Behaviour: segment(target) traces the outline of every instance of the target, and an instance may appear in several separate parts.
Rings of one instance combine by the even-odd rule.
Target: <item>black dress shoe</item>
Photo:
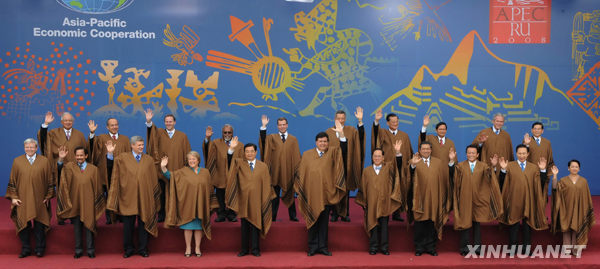
[[[338,217],[333,217],[333,215],[330,219],[330,222],[337,222],[338,221]]]
[[[369,254],[372,255],[376,255],[376,251],[371,250],[370,252],[369,250]]]
[[[346,217],[342,217],[341,220],[344,222],[350,222],[351,221],[349,217],[347,215]]]
[[[95,257],[95,253],[88,253],[88,257],[92,259],[96,258]]]
[[[294,217],[295,218],[290,218],[290,221],[294,222],[298,222],[300,220],[298,218]]]
[[[248,255],[249,253],[245,251],[242,251],[236,256],[241,257]]]
[[[149,257],[148,253],[146,252],[140,252],[139,254],[141,255],[139,256],[146,257],[144,258]]]
[[[158,217],[157,222],[158,223],[163,223],[165,221],[165,217]]]
[[[79,259],[83,254],[84,253],[75,253],[74,257],[75,259]]]
[[[111,225],[112,223],[112,221],[110,220],[106,220],[106,224],[105,222],[106,225]]]
[[[387,250],[383,250],[380,252],[384,255],[390,255],[389,251]]]
[[[19,254],[19,258],[24,258],[30,256],[31,253],[29,252],[21,252],[23,253]]]
[[[126,258],[128,258],[132,256],[133,254],[133,252],[126,252],[123,257]]]
[[[231,222],[237,222],[238,221],[237,218],[233,217],[235,218],[228,218],[228,221]]]
[[[63,221],[58,221],[58,225],[65,225],[65,222]]]
[[[415,256],[421,256],[423,253],[423,251],[416,251],[415,254]]]
[[[327,250],[320,250],[322,251],[317,252],[326,256],[332,256],[332,253]]]
[[[468,251],[461,251],[460,254],[462,256],[466,256],[468,253]]]
[[[44,253],[42,252],[37,252],[36,255],[39,259],[40,258],[44,256]]]
[[[436,251],[428,251],[427,253],[431,255],[432,256],[438,256],[438,255]]]
[[[260,257],[262,255],[258,252],[254,253],[251,254],[256,257]]]
[[[393,215],[392,220],[397,221],[404,222],[405,220],[399,215]]]
[[[217,222],[223,222],[227,219],[223,218],[218,218],[214,221]]]
[[[307,256],[311,257],[309,256],[314,256],[315,254],[315,252],[314,251],[310,251],[307,253]]]

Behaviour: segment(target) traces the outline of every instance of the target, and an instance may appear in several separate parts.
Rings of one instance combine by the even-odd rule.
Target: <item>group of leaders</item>
[[[165,227],[183,228],[186,243],[185,256],[192,257],[192,241],[195,237],[194,256],[201,257],[200,245],[203,235],[211,240],[211,215],[216,211],[216,222],[241,220],[241,256],[249,255],[260,256],[259,237],[265,238],[277,214],[281,198],[288,210],[290,221],[297,221],[295,199],[308,228],[308,256],[319,254],[331,256],[328,246],[328,224],[339,220],[349,222],[349,192],[358,190],[355,202],[364,209],[364,227],[369,238],[369,253],[389,255],[388,219],[403,221],[400,214],[405,212],[409,223],[414,222],[415,255],[429,254],[436,257],[436,241],[442,239],[442,228],[453,211],[455,230],[461,231],[459,249],[461,256],[469,253],[469,245],[481,246],[480,223],[498,220],[501,226],[508,226],[511,256],[519,252],[531,255],[531,230],[543,230],[549,227],[545,211],[548,198],[548,183],[552,185],[551,232],[563,232],[563,251],[579,255],[581,250],[572,247],[587,245],[587,233],[596,222],[587,180],[579,175],[580,161],[568,161],[568,175],[558,180],[550,141],[542,136],[544,124],[537,122],[532,125],[532,135],[525,134],[522,144],[517,145],[515,159],[510,135],[502,128],[506,118],[500,113],[493,116],[493,127],[481,130],[466,150],[467,161],[457,162],[454,142],[446,136],[447,126],[443,121],[435,125],[436,134],[426,134],[430,116],[425,116],[419,136],[419,151],[414,154],[408,135],[398,129],[399,119],[394,113],[386,116],[387,128],[381,128],[382,110],[377,111],[372,127],[371,146],[372,165],[364,167],[365,141],[363,110],[359,107],[354,114],[358,120],[357,128],[345,125],[346,113],[341,110],[335,113],[335,126],[315,136],[316,147],[300,154],[298,139],[287,132],[289,122],[283,117],[277,119],[277,133],[267,135],[268,118],[263,115],[258,144],[240,142],[228,123],[221,128],[222,138],[212,140],[212,127],[207,127],[202,149],[206,168],[200,168],[201,154],[191,150],[187,134],[175,129],[175,115],[164,116],[165,128],[157,128],[152,120],[154,113],[149,108],[146,112],[147,139],[140,136],[127,137],[119,133],[118,119],[107,119],[108,133],[97,135],[95,121],[89,121],[90,137],[73,128],[74,116],[65,112],[61,117],[61,127],[47,130],[54,118],[51,112],[47,113],[36,140],[31,138],[24,141],[25,154],[14,159],[6,194],[12,205],[10,214],[22,243],[21,259],[31,255],[30,234],[33,229],[36,256],[43,257],[46,244],[45,235],[50,225],[51,211],[50,200],[56,196],[56,215],[60,226],[67,219],[75,226],[75,259],[83,256],[83,234],[89,258],[95,258],[94,240],[98,219],[106,213],[107,224],[123,222],[123,246],[126,259],[135,253],[133,236],[136,219],[139,225],[137,254],[148,258],[148,234],[158,237],[157,223],[164,222]],[[521,245],[518,236],[520,229],[522,233]]]

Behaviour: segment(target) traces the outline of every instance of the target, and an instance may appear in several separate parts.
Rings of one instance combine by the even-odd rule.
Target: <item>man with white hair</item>
[[[31,254],[30,241],[30,236],[33,221],[34,236],[36,245],[35,249],[37,257],[43,257],[46,243],[45,237],[50,225],[51,211],[49,200],[54,197],[54,183],[52,175],[52,171],[50,163],[46,157],[36,154],[38,147],[38,142],[31,138],[24,141],[24,146],[25,154],[14,159],[6,192],[5,197],[11,201],[11,212],[10,216],[14,223],[22,244],[22,251],[18,258],[25,258]]]
[[[65,163],[76,161],[75,155],[73,149],[80,147],[88,149],[87,141],[83,133],[73,128],[74,118],[69,112],[64,112],[61,118],[61,122],[62,126],[48,131],[49,124],[55,120],[52,112],[48,111],[45,116],[45,120],[38,133],[38,139],[40,142],[40,146],[41,154],[48,158],[51,165],[54,176],[53,180],[59,188],[59,175],[57,169],[57,162],[59,158],[59,148],[64,146],[67,149],[68,153],[65,159]],[[64,225],[64,221],[59,221],[58,225]]]
[[[491,160],[496,154],[498,158],[503,158],[508,161],[513,161],[514,157],[512,147],[512,143],[509,133],[501,129],[505,122],[505,116],[501,113],[496,113],[493,118],[493,127],[481,130],[471,144],[478,147],[479,155],[479,160],[486,163],[488,166],[492,166]],[[496,171],[497,174],[499,171]]]

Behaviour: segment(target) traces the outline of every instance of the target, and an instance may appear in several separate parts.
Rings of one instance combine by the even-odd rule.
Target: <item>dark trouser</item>
[[[46,244],[46,237],[45,230],[46,226],[39,222],[33,220],[33,225],[35,244],[36,244],[35,249],[36,253],[39,252],[44,253]],[[27,225],[24,229],[19,232],[19,236],[22,244],[22,253],[31,253],[30,242],[30,234],[32,227],[31,221],[27,221]]]
[[[343,199],[345,199],[347,205],[346,210],[346,216],[349,217],[349,192],[351,191],[347,191],[346,194]],[[334,218],[338,218],[339,216],[338,212],[335,209],[335,207],[333,207],[331,212],[331,216]],[[339,202],[342,203],[343,200]]]
[[[371,234],[369,242],[370,242],[370,248],[369,246],[370,251],[377,251],[379,243],[379,236],[381,236],[381,250],[384,251],[388,250],[389,241],[388,238],[388,228],[389,216],[387,217],[381,217],[377,219],[378,225],[371,230]]]
[[[531,230],[530,226],[526,223],[526,219],[524,219],[520,222],[522,222],[522,252],[525,253],[527,247],[531,247]],[[509,226],[509,247],[515,247],[515,254],[516,252],[519,244],[518,244],[519,222]]]
[[[131,216],[121,216],[123,224],[123,235],[124,249],[126,253],[133,253],[135,249],[135,246],[133,241],[133,237],[135,225],[136,217],[138,222],[138,253],[147,252],[148,233],[145,228],[145,224],[139,215],[133,215]]]
[[[327,242],[328,240],[328,234],[329,214],[332,209],[332,205],[325,205],[325,207],[318,217],[317,221],[308,229],[308,241],[309,251],[315,252],[320,251],[328,250]]]
[[[474,241],[472,245],[477,246],[476,251],[480,251],[481,247],[481,238],[480,223],[478,222],[473,221],[472,223],[472,227],[461,231],[460,243],[460,247],[459,251],[462,252],[468,252],[469,250],[468,246],[470,243],[470,235],[472,229],[473,231],[473,235]]]
[[[414,243],[416,251],[427,252],[436,251],[437,232],[434,226],[434,222],[431,220],[427,220],[425,221],[415,221],[414,228],[415,231],[414,236]]]
[[[274,221],[276,220],[280,202],[281,194],[280,195],[281,190],[281,186],[273,186],[274,190],[277,195],[277,197],[272,200],[272,220]],[[296,211],[295,200],[294,198],[294,201],[292,205],[288,209],[289,218],[291,219],[295,219],[297,215]]]
[[[235,212],[231,210],[226,208],[225,199],[225,188],[215,188],[216,192],[216,196],[218,201],[219,207],[219,209],[217,209],[217,218],[222,219],[226,218],[230,220],[235,218],[236,217],[236,213]]]
[[[83,222],[80,220],[80,216],[77,216],[70,219],[74,225],[75,239],[75,253],[80,254],[78,253],[83,253],[83,242],[82,237],[83,229],[85,229],[86,243],[87,253],[92,255],[95,251],[93,235],[92,231],[85,227]]]
[[[107,221],[111,221],[111,219],[110,215],[112,211],[107,209],[106,211],[105,209],[105,213],[106,219]],[[109,187],[105,185],[103,185],[104,192],[106,193],[106,199],[108,199],[108,197]],[[110,178],[109,181],[110,183]]]
[[[241,252],[248,252],[249,246],[249,241],[252,240],[252,246],[251,253],[260,253],[259,242],[259,236],[260,230],[244,218],[241,218]]]
[[[166,181],[160,179],[158,179],[160,186],[161,190],[160,199],[161,204],[161,208],[158,212],[158,218],[164,220],[166,216],[166,213],[165,208],[166,210],[165,204],[166,194],[165,187],[166,189],[165,182]]]

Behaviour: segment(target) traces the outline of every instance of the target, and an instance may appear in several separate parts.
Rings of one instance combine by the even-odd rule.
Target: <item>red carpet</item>
[[[30,257],[19,260],[20,243],[9,215],[10,203],[6,200],[0,204],[0,234],[2,240],[0,247],[0,268],[7,268],[55,268],[59,267],[104,268],[154,268],[167,267],[192,268],[290,268],[391,268],[408,266],[413,267],[480,267],[497,268],[509,266],[556,268],[598,268],[600,264],[600,226],[595,226],[590,232],[588,246],[581,258],[562,259],[558,258],[543,259],[539,258],[507,258],[465,259],[458,254],[458,243],[459,233],[453,230],[452,220],[445,226],[443,241],[437,243],[438,257],[432,257],[426,254],[421,257],[414,257],[414,247],[412,243],[413,227],[407,230],[406,223],[390,221],[390,256],[378,255],[372,256],[368,254],[368,238],[363,227],[363,210],[351,200],[350,223],[340,222],[330,223],[329,236],[329,250],[334,253],[332,257],[317,255],[313,257],[307,257],[307,230],[303,219],[299,216],[301,222],[295,223],[287,220],[287,209],[281,207],[278,218],[284,220],[273,223],[266,240],[261,240],[261,258],[250,256],[240,258],[236,257],[240,247],[240,238],[239,223],[213,223],[213,241],[203,238],[202,247],[203,258],[185,258],[183,232],[177,228],[167,229],[160,227],[158,239],[151,237],[149,242],[150,258],[144,258],[137,256],[127,259],[122,258],[122,229],[120,224],[115,226],[105,226],[103,217],[99,222],[99,232],[96,241],[96,259],[92,260],[84,256],[78,260],[73,260],[74,248],[73,229],[71,225],[59,226],[54,218],[47,239],[46,256],[42,258]],[[507,229],[499,230],[495,224],[482,224],[483,244],[501,245],[509,243]],[[532,238],[534,245],[559,245],[562,241],[562,235],[553,235],[548,230],[540,232],[534,232]],[[600,209],[600,197],[593,197],[595,207]],[[546,216],[550,216],[549,207]]]

